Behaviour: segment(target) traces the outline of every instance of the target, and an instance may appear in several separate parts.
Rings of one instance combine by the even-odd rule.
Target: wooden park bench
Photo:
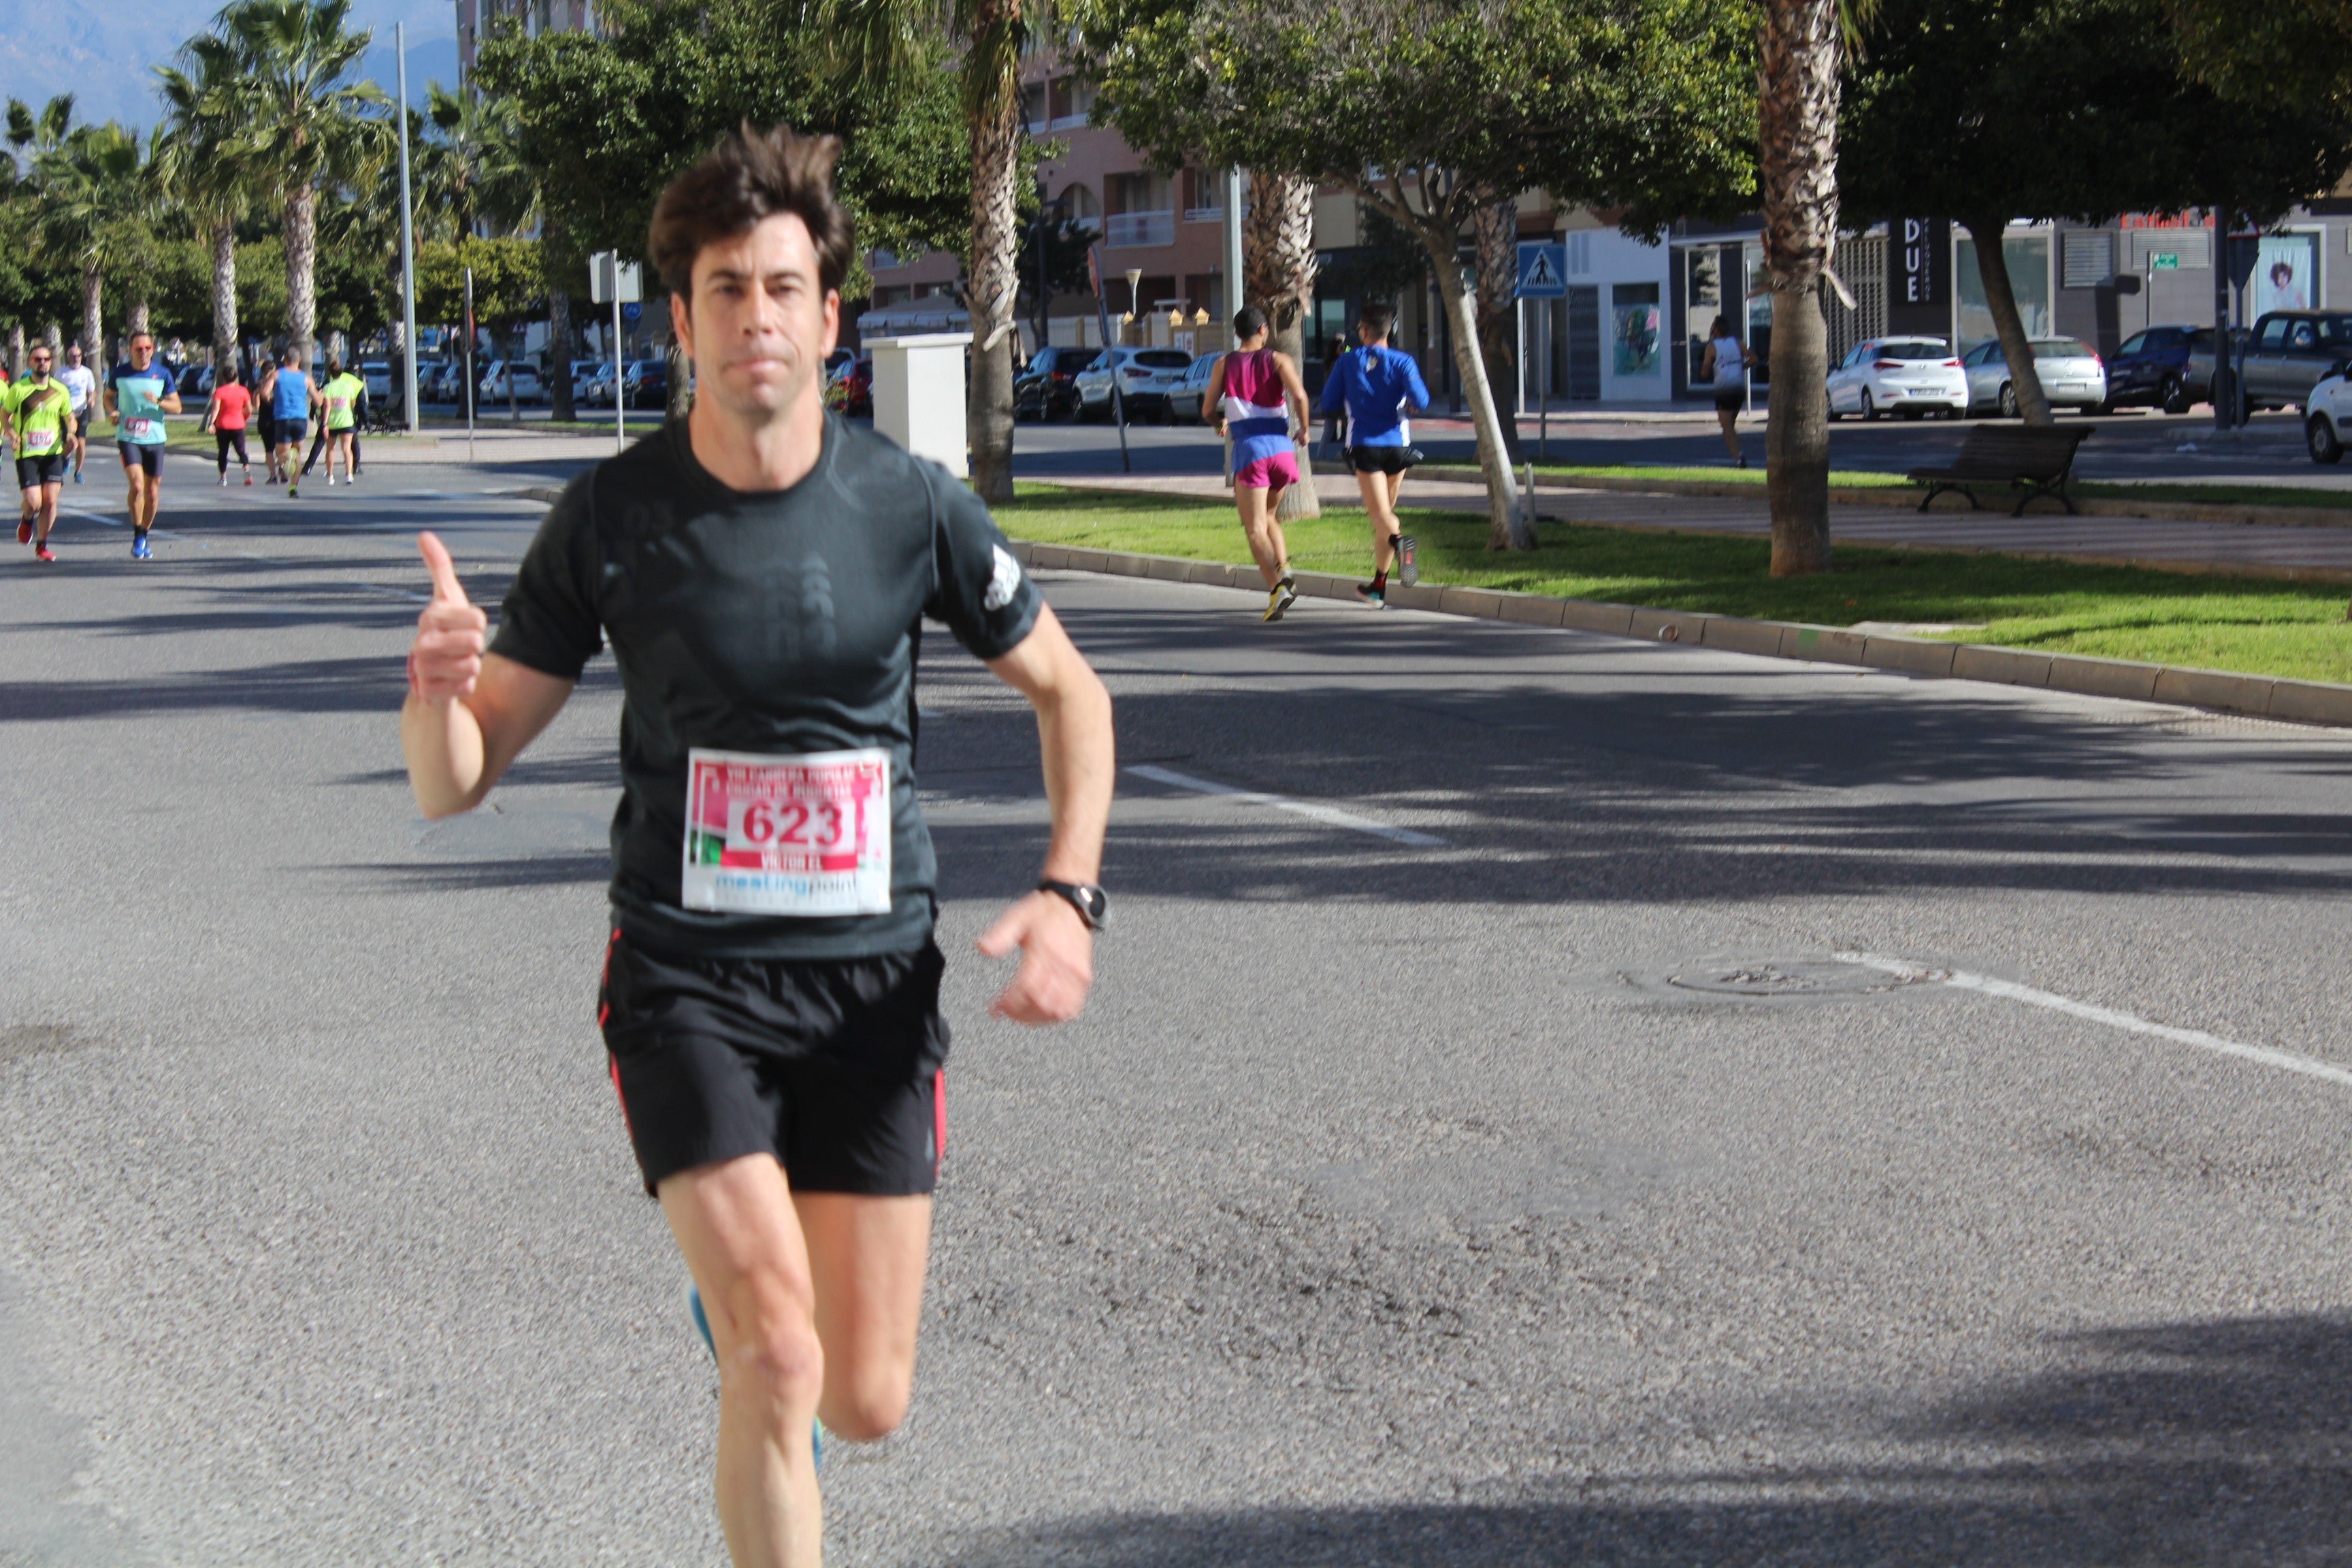
[[[1930,486],[1918,509],[1923,513],[1939,494],[1951,489],[1967,495],[1973,510],[1981,510],[1974,486],[2000,485],[2023,489],[2011,515],[2021,516],[2030,500],[2046,495],[2058,499],[2071,515],[2080,513],[2065,491],[2076,449],[2095,427],[2085,425],[2062,426],[1978,426],[1969,431],[1958,454],[1948,467],[1915,468],[1906,476],[1910,481]]]

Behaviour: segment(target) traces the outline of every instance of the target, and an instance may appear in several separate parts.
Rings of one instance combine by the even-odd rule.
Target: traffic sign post
[[[642,269],[640,264],[621,261],[616,251],[595,252],[591,258],[591,288],[593,303],[611,303],[614,310],[614,398],[616,453],[625,448],[625,365],[622,351],[624,316],[634,321],[642,314]]]
[[[1567,297],[1566,244],[1561,241],[1530,241],[1518,243],[1516,295],[1519,300],[1543,301],[1541,338],[1538,354],[1538,458],[1548,457],[1548,405],[1553,326],[1552,301]]]

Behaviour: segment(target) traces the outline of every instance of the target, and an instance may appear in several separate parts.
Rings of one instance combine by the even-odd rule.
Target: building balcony
[[[1113,214],[1105,219],[1105,247],[1110,248],[1163,246],[1173,243],[1175,215],[1172,210]]]

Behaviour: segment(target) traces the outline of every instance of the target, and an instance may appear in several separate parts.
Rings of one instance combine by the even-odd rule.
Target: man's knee
[[[816,1405],[824,1386],[824,1355],[807,1304],[781,1276],[761,1271],[746,1275],[725,1293],[727,1321],[713,1327],[720,1331],[722,1377],[739,1385],[743,1392],[782,1411],[810,1409]]]
[[[851,1441],[876,1441],[896,1430],[905,1420],[911,1396],[911,1368],[891,1362],[835,1368],[825,1391],[822,1415],[828,1429]]]

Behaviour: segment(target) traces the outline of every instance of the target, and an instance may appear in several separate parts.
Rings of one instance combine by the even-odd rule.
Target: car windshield
[[[1192,362],[1191,356],[1178,351],[1165,350],[1161,351],[1144,351],[1136,356],[1137,363],[1144,366],[1156,369],[1188,369]]]
[[[1877,358],[1905,361],[1939,360],[1949,356],[1949,349],[1941,340],[1917,339],[1887,341],[1878,344],[1875,353]]]
[[[2045,339],[2033,341],[2034,358],[2038,361],[2044,361],[2095,357],[2093,350],[2077,340],[2068,339]]]

